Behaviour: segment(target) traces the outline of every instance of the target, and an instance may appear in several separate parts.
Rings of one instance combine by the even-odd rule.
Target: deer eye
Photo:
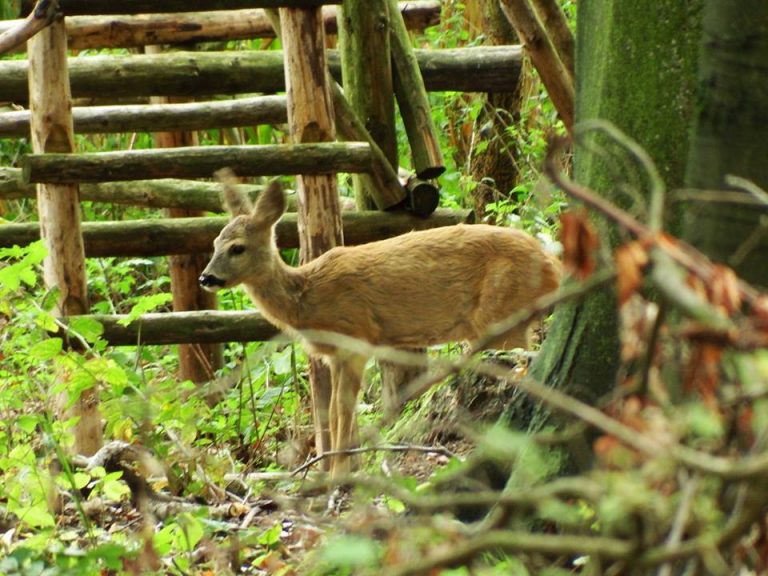
[[[228,255],[231,256],[237,256],[243,254],[245,251],[245,246],[240,244],[234,244],[228,248]]]

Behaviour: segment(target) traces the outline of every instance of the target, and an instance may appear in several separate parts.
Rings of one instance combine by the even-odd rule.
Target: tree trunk
[[[88,313],[89,308],[87,290],[78,188],[76,184],[55,185],[41,184],[37,188],[40,232],[48,252],[44,262],[44,281],[48,290],[57,289],[59,293],[55,313],[60,316]],[[32,144],[37,153],[70,153],[74,151],[74,141],[66,50],[65,24],[59,19],[28,42],[29,62],[29,84]],[[98,387],[82,390],[79,398],[70,409],[60,408],[62,418],[80,417],[74,429],[76,453],[87,455],[93,455],[102,445],[102,430],[99,408]],[[65,371],[59,369],[58,378],[65,383],[69,376]]]
[[[725,181],[726,174],[748,179],[763,189],[768,191],[768,139],[764,130],[768,123],[768,77],[765,73],[765,65],[768,60],[768,3],[762,0],[747,0],[737,3],[724,0],[710,0],[704,9],[703,35],[699,57],[698,103],[686,178],[687,186],[700,189],[715,189],[734,188]],[[703,202],[690,205],[686,211],[684,234],[687,239],[714,259],[732,265],[743,278],[768,287],[768,266],[766,262],[768,243],[765,220],[768,207],[763,203],[762,210],[741,202]],[[742,190],[746,201],[751,196]]]
[[[655,161],[668,187],[680,187],[683,181],[689,123],[692,118],[696,51],[699,37],[701,0],[682,3],[675,0],[661,0],[654,5],[654,18],[649,18],[647,7],[631,0],[586,0],[578,5],[577,82],[576,116],[579,121],[597,118],[611,121],[641,144]],[[610,391],[616,383],[620,361],[615,290],[609,289],[592,295],[580,302],[569,303],[559,307],[540,355],[532,365],[532,376],[588,402],[593,402]],[[626,205],[626,200],[616,192],[620,183],[615,180],[616,166],[602,161],[598,155],[577,146],[574,159],[576,180],[599,191],[614,202]],[[512,406],[510,412],[512,418],[535,427],[540,426],[546,415],[540,412],[531,418],[518,406]],[[674,58],[661,58],[657,56],[672,49]],[[676,40],[670,49],[670,37]]]

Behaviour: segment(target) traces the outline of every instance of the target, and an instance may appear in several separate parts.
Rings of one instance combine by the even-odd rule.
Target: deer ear
[[[285,211],[286,205],[284,194],[280,183],[276,181],[272,181],[264,191],[259,196],[253,210],[252,223],[268,226],[274,225],[280,218]]]
[[[238,180],[234,172],[229,168],[224,168],[216,171],[215,176],[222,186],[222,199],[224,207],[232,216],[247,215],[251,213],[252,209],[252,205],[247,195],[243,192],[237,189]]]

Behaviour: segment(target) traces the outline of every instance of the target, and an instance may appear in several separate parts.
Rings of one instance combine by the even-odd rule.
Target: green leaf
[[[260,534],[257,540],[259,544],[266,547],[271,548],[280,542],[280,535],[282,531],[282,527],[280,523],[277,523],[269,529]]]
[[[93,318],[79,316],[75,316],[70,319],[69,327],[76,333],[82,336],[88,343],[94,343],[102,334],[104,330],[103,325]]]
[[[57,356],[63,350],[63,342],[61,338],[51,338],[37,343],[30,348],[29,353],[30,357],[36,360],[41,361],[49,360]]]
[[[40,416],[34,415],[22,414],[16,419],[16,423],[19,428],[26,433],[30,433],[34,432],[40,419]]]
[[[328,542],[322,551],[321,556],[324,561],[329,564],[337,567],[360,568],[367,566],[371,566],[378,562],[379,554],[379,546],[372,540],[356,536],[347,535],[337,537]]]
[[[102,485],[101,493],[108,499],[114,501],[119,501],[126,495],[130,493],[130,488],[122,481],[115,479],[105,479]]]
[[[126,326],[138,318],[143,314],[171,301],[172,299],[172,295],[168,293],[159,293],[153,295],[142,297],[133,307],[125,319],[120,320],[119,324]]]
[[[55,527],[55,521],[48,509],[46,504],[42,503],[26,508],[20,517],[22,521],[31,527],[39,528],[46,527]]]
[[[74,484],[74,489],[80,490],[87,486],[91,480],[91,476],[89,474],[82,472],[76,472],[72,474],[72,480]]]

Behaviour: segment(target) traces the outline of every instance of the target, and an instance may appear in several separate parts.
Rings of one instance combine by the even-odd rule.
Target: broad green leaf
[[[44,361],[49,360],[57,356],[63,350],[63,340],[57,337],[44,340],[32,346],[29,350],[29,355],[33,358],[39,361]]]
[[[82,336],[87,342],[92,343],[96,341],[100,337],[104,330],[103,325],[93,318],[79,316],[75,316],[70,319],[69,327],[76,333]]]
[[[373,565],[377,562],[379,555],[379,546],[372,540],[356,536],[347,535],[337,537],[328,542],[322,551],[321,557],[325,562],[334,566],[353,568],[360,568]]]
[[[119,321],[121,325],[126,326],[138,318],[143,314],[171,301],[173,296],[169,293],[160,293],[142,297],[133,307],[126,318]]]

